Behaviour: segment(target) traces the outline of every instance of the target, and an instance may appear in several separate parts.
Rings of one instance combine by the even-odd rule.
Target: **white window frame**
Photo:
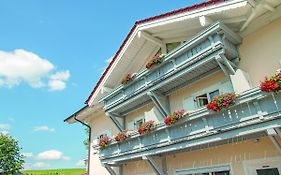
[[[200,95],[196,96],[194,99],[195,102],[198,109],[199,108],[203,107],[205,106],[200,106],[198,97],[201,96],[205,95],[206,93],[208,103],[211,102],[212,99],[210,97],[210,93],[212,93],[216,91],[218,91],[219,95],[220,94],[220,90],[218,89],[217,89],[213,91],[209,91]]]
[[[188,174],[203,173],[209,173],[217,171],[230,171],[230,175],[232,175],[232,168],[230,164],[223,164],[221,165],[209,166],[201,167],[191,168],[185,169],[175,170],[174,175],[184,175]]]
[[[143,124],[145,121],[145,116],[140,116],[142,117],[139,117],[135,119],[134,120],[134,130],[135,130],[139,129],[137,127],[137,122],[141,120],[142,120]]]
[[[136,126],[136,122],[140,120],[143,120],[144,123],[146,121],[145,116],[146,115],[138,115],[138,117],[134,118],[130,121],[128,121],[130,122],[126,121],[126,128],[129,129],[137,131],[135,130],[137,130]],[[133,128],[130,128],[131,127]]]
[[[217,90],[219,91],[219,95],[220,93],[221,95],[220,86],[222,83],[218,83],[214,84],[208,87],[196,92],[192,94],[192,97],[194,101],[196,108],[198,109],[203,108],[198,106],[196,97],[201,96],[199,95],[207,94],[208,99],[209,102],[209,96],[208,94],[211,92],[213,92]]]

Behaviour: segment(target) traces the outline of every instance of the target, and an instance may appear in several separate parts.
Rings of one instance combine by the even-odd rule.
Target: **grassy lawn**
[[[86,172],[86,170],[84,169],[59,169],[57,170],[29,170],[23,171],[24,174],[29,175],[79,175]]]

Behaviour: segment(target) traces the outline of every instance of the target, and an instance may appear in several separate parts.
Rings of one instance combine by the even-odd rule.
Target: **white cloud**
[[[11,52],[0,51],[0,76],[2,80],[2,84],[3,84],[9,87],[12,87],[20,84],[21,80],[27,82],[30,86],[35,88],[42,87],[43,85],[42,78],[48,74],[54,67],[54,65],[47,60],[39,57],[39,56],[31,52],[26,51],[22,49],[16,49],[15,51]]]
[[[70,76],[70,72],[68,71],[62,71],[51,75],[49,78],[48,87],[49,85],[49,90],[51,91],[62,90],[66,87],[66,83],[64,82],[68,81],[68,80]]]
[[[10,133],[7,131],[0,131],[0,136],[1,134],[4,135],[8,135]]]
[[[36,126],[36,128],[35,126],[33,130],[36,131],[42,131],[53,132],[56,130],[54,128],[50,128],[47,126]]]
[[[0,129],[7,130],[8,130],[12,127],[8,124],[1,124],[0,122]]]
[[[81,167],[85,167],[85,161],[83,160],[79,160],[76,164],[76,166]]]
[[[70,75],[69,71],[63,71],[59,72],[55,72],[57,73],[51,75],[50,78],[50,79],[54,80],[58,80],[67,81],[69,79]]]
[[[50,166],[49,164],[42,162],[37,162],[31,165],[31,166],[35,168],[46,168]]]
[[[53,74],[49,77],[48,86],[50,91],[57,91],[65,89],[66,85],[66,83],[70,77],[70,73],[68,70],[66,71],[57,72]]]
[[[45,59],[31,52],[21,49],[17,49],[11,52],[0,51],[0,86],[8,87],[11,88],[18,85],[23,82],[25,82],[33,88],[39,88],[46,87],[44,80],[49,80],[48,87],[53,90],[61,90],[65,88],[65,83],[68,79],[70,75],[69,71],[55,73],[50,76],[51,72],[54,71],[55,67],[52,63]],[[64,76],[64,74],[66,72],[67,78],[63,77],[57,77],[59,78],[54,80],[61,81],[63,85],[63,88],[61,84],[58,88],[52,88],[54,83],[50,83],[50,81],[53,81],[56,76],[53,77],[53,75]]]
[[[32,158],[33,157],[33,153],[22,153],[22,155],[26,158]]]
[[[66,156],[61,152],[57,150],[47,150],[49,151],[45,151],[40,153],[36,156],[36,159],[41,160],[69,160],[70,158]]]

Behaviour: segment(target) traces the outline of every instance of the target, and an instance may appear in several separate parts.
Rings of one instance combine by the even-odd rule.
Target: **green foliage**
[[[87,135],[87,140],[86,138],[83,142],[86,148],[87,151],[89,148],[89,142],[88,138],[89,132],[90,132],[88,126],[87,128],[86,126],[85,131]]]
[[[84,169],[60,169],[56,170],[27,170],[23,171],[24,174],[29,175],[81,175],[81,174],[86,172],[86,170]]]
[[[22,167],[24,162],[23,157],[20,153],[20,149],[18,145],[18,141],[8,135],[0,134],[0,169],[2,169],[5,173],[7,175],[11,175],[19,172],[23,167]]]

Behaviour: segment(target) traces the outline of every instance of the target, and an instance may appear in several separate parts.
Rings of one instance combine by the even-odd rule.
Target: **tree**
[[[18,145],[18,141],[13,138],[10,136],[5,134],[5,135],[0,133],[0,169],[1,169],[8,175],[12,175],[19,172],[23,167],[24,160],[23,159],[23,155],[20,154],[20,149]]]

